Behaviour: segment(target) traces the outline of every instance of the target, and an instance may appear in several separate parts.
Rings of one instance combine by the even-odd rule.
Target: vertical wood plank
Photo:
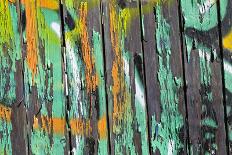
[[[21,53],[22,51],[21,45],[20,38],[21,33],[19,24],[20,24],[19,16],[20,14],[19,5],[18,1],[12,2],[7,1],[9,0],[1,0],[0,3],[0,154],[27,154],[27,143],[26,136],[27,138],[26,125],[26,114],[24,104],[23,84],[22,57]]]
[[[170,154],[187,154],[187,134],[186,115],[184,93],[184,81],[182,61],[181,43],[179,26],[178,5],[176,0],[169,2],[162,2],[142,1],[141,6],[142,10],[143,28],[144,32],[143,37],[144,55],[146,72],[148,115],[150,122],[149,126],[151,149],[151,154],[159,154],[163,155]]]
[[[232,12],[231,14],[232,3],[231,1],[223,0],[219,2],[220,6],[220,9],[219,7],[220,14],[221,38],[221,47],[223,51],[223,57],[224,77],[224,89],[226,97],[225,96],[226,108],[226,116],[225,122],[227,126],[227,136],[228,144],[227,142],[229,154],[232,154],[232,113],[231,109],[232,105],[232,61],[232,48],[231,44],[232,32],[231,26],[232,28],[231,20],[232,22]]]
[[[78,1],[72,0],[64,0],[64,7],[65,8],[64,15],[65,27],[66,61],[67,71],[69,107],[69,123],[71,130],[71,134],[72,152],[75,154],[94,154],[105,155],[109,154],[107,115],[106,100],[104,65],[104,59],[102,34],[100,8],[100,1],[98,0],[91,1],[79,0]]]
[[[107,78],[107,92],[108,96],[109,118],[110,132],[111,154],[149,154],[148,136],[146,103],[145,100],[143,58],[142,52],[141,35],[139,9],[139,4],[137,0],[132,1],[120,0],[121,1],[114,0],[110,1],[102,1],[104,33],[105,41],[106,70]]]
[[[61,21],[59,11],[59,0],[53,0],[47,1],[43,0],[23,0],[21,3],[23,24],[24,42],[26,50],[25,55],[24,79],[25,91],[25,97],[28,114],[28,124],[29,154],[36,154],[40,155],[47,154],[68,154],[69,142],[67,135],[66,120],[65,115],[66,111],[64,87],[63,76],[63,63],[61,49]]]
[[[189,130],[190,154],[227,154],[226,145],[226,140],[224,118],[224,110],[223,101],[222,84],[220,52],[219,43],[218,30],[217,6],[216,1],[207,0],[205,1],[180,0],[182,16],[182,24],[184,32],[183,35],[183,41],[186,71],[185,69],[187,88],[187,104],[188,110]]]

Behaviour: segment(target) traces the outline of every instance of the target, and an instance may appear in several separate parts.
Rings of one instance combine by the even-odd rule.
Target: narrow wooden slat
[[[28,114],[28,128],[29,150],[29,154],[55,154],[53,155],[62,154],[68,154],[69,142],[67,135],[66,120],[65,116],[66,110],[63,77],[63,65],[61,45],[61,21],[59,11],[59,0],[50,0],[49,2],[45,0],[22,0],[21,3],[23,24],[24,42],[26,48],[24,65],[24,75],[25,97]]]
[[[226,115],[227,117],[225,123],[226,121],[227,129],[227,138],[229,143],[227,145],[229,153],[230,154],[232,154],[232,113],[231,109],[232,105],[232,52],[232,48],[231,44],[232,38],[232,28],[231,30],[232,24],[231,25],[232,17],[232,12],[230,11],[232,7],[232,1],[221,0],[220,3],[220,9],[219,7],[220,12],[220,16],[221,36],[221,41],[223,53],[223,57],[224,77],[224,87],[226,98],[225,96],[226,108]]]
[[[68,95],[70,107],[69,112],[69,123],[71,130],[72,153],[77,154],[94,154],[105,155],[109,154],[107,115],[105,85],[104,64],[101,26],[100,5],[100,1],[98,0],[91,1],[79,0],[78,1],[72,0],[65,0],[64,3],[65,12],[64,10],[65,31],[66,59],[68,86]]]
[[[203,1],[182,0],[180,1],[182,16],[182,25],[184,30],[183,41],[185,60],[185,71],[187,87],[187,105],[188,109],[189,131],[190,154],[227,154],[226,145],[226,140],[224,118],[224,112],[222,88],[221,65],[218,33],[217,6],[216,1],[207,0]]]
[[[103,17],[105,48],[106,69],[107,79],[107,89],[109,113],[110,136],[111,150],[111,154],[149,154],[147,120],[144,84],[144,77],[143,60],[141,38],[141,34],[139,12],[139,1],[113,0],[111,1],[102,1],[103,12],[102,13]]]
[[[27,154],[27,143],[26,136],[27,138],[26,125],[26,114],[24,106],[23,91],[23,77],[22,66],[21,51],[22,51],[20,39],[20,35],[21,33],[19,24],[19,20],[20,14],[18,1],[12,3],[7,0],[0,0],[0,154]]]
[[[147,94],[148,113],[150,122],[149,127],[151,148],[151,154],[159,154],[163,155],[170,154],[187,154],[187,127],[185,119],[186,119],[184,93],[184,82],[182,61],[181,42],[179,26],[178,5],[177,1],[169,2],[160,2],[162,3],[142,1],[141,9],[142,8],[143,27],[144,33],[143,37],[144,53],[146,72]]]

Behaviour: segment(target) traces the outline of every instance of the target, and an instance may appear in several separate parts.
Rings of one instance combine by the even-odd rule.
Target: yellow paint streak
[[[38,7],[40,7],[54,10],[58,10],[59,8],[59,1],[57,0],[40,0],[38,3]],[[21,4],[25,5],[26,2],[27,4],[27,0],[21,0],[21,2],[20,0]],[[12,3],[16,3],[16,0],[7,0]]]
[[[11,118],[11,108],[9,108],[5,106],[3,106],[0,102],[0,119],[2,119],[8,122],[10,122]]]
[[[13,42],[11,40],[12,38],[10,37],[14,36],[12,28],[12,19],[10,11],[10,9],[8,1],[2,0],[0,0],[0,38],[1,36],[0,40],[0,44],[1,52],[3,52],[5,54],[6,51],[7,53],[7,50],[2,50],[3,46],[3,45],[7,47],[13,45],[9,45]]]
[[[107,126],[106,121],[107,123],[106,115],[104,115],[98,122],[98,131],[100,139],[106,139],[107,137]]]
[[[27,46],[27,62],[28,66],[32,73],[32,82],[34,79],[34,77],[37,71],[38,56],[37,49],[38,36],[37,23],[36,14],[37,6],[38,6],[35,0],[25,0],[25,4],[26,20],[27,18],[26,24],[26,28]]]
[[[128,33],[130,29],[129,29],[131,26],[132,21],[136,19],[136,18],[140,18],[139,15],[140,17],[139,8],[137,7],[127,7],[123,9],[122,8],[120,15],[119,19],[120,18],[123,18],[124,20],[122,25],[125,31],[125,35],[128,34]],[[144,15],[148,14],[152,12],[153,14],[154,6],[156,6],[158,4],[167,4],[171,5],[171,4],[173,0],[149,0],[143,5],[142,6],[142,11],[143,15]],[[120,20],[119,22],[121,22]]]
[[[87,2],[83,3],[81,3],[80,8],[80,26],[81,32],[80,30],[81,46],[83,58],[85,65],[85,75],[86,81],[87,93],[89,93],[95,91],[97,86],[97,76],[94,72],[93,67],[94,69],[94,59],[92,55],[91,54],[91,49],[89,43],[89,39],[87,23],[87,11],[88,13],[87,6]]]
[[[223,39],[223,47],[230,50],[231,52],[232,50],[232,29]]]

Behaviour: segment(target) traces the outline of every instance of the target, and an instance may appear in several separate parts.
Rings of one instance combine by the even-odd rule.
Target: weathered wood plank
[[[61,21],[59,11],[59,0],[53,0],[48,1],[44,0],[23,0],[21,3],[23,24],[24,42],[26,48],[24,65],[24,75],[25,97],[28,114],[28,128],[29,150],[29,154],[55,154],[53,155],[62,154],[68,154],[69,144],[65,115],[66,111],[63,75],[63,65],[61,45]]]
[[[232,12],[230,11],[232,7],[232,1],[222,0],[220,2],[220,7],[219,9],[220,13],[221,39],[221,45],[223,52],[223,57],[224,77],[224,89],[226,97],[225,96],[226,108],[226,115],[227,117],[225,122],[227,126],[227,136],[228,144],[227,142],[229,154],[232,154],[232,113],[231,109],[232,105],[232,59],[232,48],[231,44],[232,34],[232,28],[231,30],[232,24],[231,25],[232,17]]]
[[[183,42],[185,61],[185,71],[187,87],[187,105],[188,109],[189,131],[190,154],[227,154],[226,145],[226,140],[224,118],[224,111],[223,100],[222,85],[221,66],[218,30],[217,5],[215,1],[209,0],[203,1],[182,0],[180,1],[182,16],[182,25],[184,30],[183,37]]]
[[[21,51],[22,51],[20,38],[21,32],[19,24],[20,22],[19,18],[20,16],[19,5],[18,1],[12,3],[7,0],[0,0],[0,154],[27,154],[27,145],[26,118],[26,114],[24,105],[23,82],[22,62]]]
[[[151,149],[151,153],[164,155],[169,154],[187,154],[187,132],[185,107],[184,90],[184,81],[182,61],[181,42],[179,26],[178,5],[176,0],[169,2],[160,2],[162,3],[142,1],[141,9],[142,8],[143,27],[144,33],[143,38],[144,54],[146,73],[148,114],[150,122],[149,126]]]
[[[64,0],[62,5],[59,0],[20,0],[21,7],[18,0],[0,0],[0,154],[129,154],[227,154],[227,148],[232,155],[232,125],[231,121],[232,77],[231,14],[232,2],[227,0],[220,0],[218,8],[216,0],[201,0],[197,1],[187,0],[158,1],[136,0],[131,1],[121,0],[106,1],[102,0]],[[228,138],[229,146],[226,146],[226,131]],[[220,11],[220,23],[218,23],[218,11]],[[223,101],[223,88],[226,97]],[[179,22],[179,12],[182,18]],[[226,109],[223,105],[224,100],[226,104]],[[223,52],[223,61],[220,59]]]
[[[107,85],[107,89],[109,113],[110,137],[111,147],[111,154],[149,154],[147,119],[147,114],[145,98],[144,83],[143,55],[142,51],[141,36],[139,9],[139,1],[113,0],[111,1],[102,1],[104,33],[106,62]]]
[[[104,59],[102,35],[101,28],[100,1],[98,0],[91,1],[81,0],[76,1],[74,0],[65,0],[64,3],[65,12],[64,10],[65,31],[66,59],[68,86],[68,95],[70,107],[69,112],[69,123],[71,130],[71,134],[72,152],[75,154],[96,154],[105,155],[109,154],[107,115],[105,86],[104,63]]]

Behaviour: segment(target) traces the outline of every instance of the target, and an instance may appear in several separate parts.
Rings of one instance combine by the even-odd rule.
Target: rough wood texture
[[[64,0],[0,0],[0,154],[31,155],[95,154],[102,155],[140,154],[145,155],[151,154],[166,155],[186,154],[195,155],[201,154],[209,155],[221,155],[232,154],[232,53],[232,34],[231,30],[232,8],[232,1],[227,0]]]
[[[165,155],[171,152],[175,154],[187,154],[187,128],[185,114],[184,85],[181,45],[179,32],[178,4],[176,0],[169,3],[162,3],[142,2],[142,14],[144,35],[143,38],[145,66],[146,68],[147,97],[148,111],[150,123],[150,141],[152,150],[152,154],[160,154]]]
[[[20,14],[19,5],[18,1],[13,3],[3,0],[1,0],[0,3],[0,154],[27,154],[27,142],[26,119],[26,113],[24,105],[23,74],[23,63],[21,55],[22,48],[21,43],[21,39]]]
[[[148,138],[146,118],[146,105],[145,101],[143,60],[141,38],[141,34],[139,14],[139,5],[138,1],[118,1],[115,0],[107,2],[103,2],[103,19],[105,39],[106,66],[107,82],[107,88],[108,100],[110,129],[111,149],[111,154],[149,154]]]
[[[220,34],[222,52],[223,56],[223,60],[224,78],[224,90],[226,97],[225,95],[226,109],[226,117],[225,121],[227,129],[227,138],[228,142],[227,145],[229,154],[232,154],[232,113],[231,109],[232,105],[232,59],[232,48],[231,44],[232,40],[232,34],[231,30],[232,24],[231,25],[232,17],[232,13],[230,10],[232,7],[232,2],[230,1],[220,1],[220,8],[219,6],[220,14],[220,28],[221,36]]]
[[[25,46],[24,61],[24,75],[25,97],[25,103],[27,107],[28,128],[29,154],[39,154],[37,155],[46,154],[67,154],[69,151],[69,144],[65,114],[66,112],[65,98],[63,74],[63,64],[61,42],[61,20],[59,12],[59,0],[50,0],[49,3],[45,0],[27,0],[21,1],[21,5],[23,33],[23,41]]]
[[[224,119],[224,109],[223,102],[221,66],[218,29],[217,6],[216,1],[203,1],[197,2],[189,0],[180,0],[182,17],[183,37],[183,49],[185,60],[185,70],[187,89],[186,91],[187,95],[187,107],[189,130],[189,154],[227,154],[226,145],[226,139]]]
[[[66,56],[67,78],[68,86],[69,112],[69,123],[71,130],[71,134],[72,152],[75,154],[109,154],[108,143],[108,134],[107,115],[106,100],[105,83],[104,66],[103,39],[101,29],[100,0],[90,1],[75,1],[65,0],[64,3],[65,38]]]

